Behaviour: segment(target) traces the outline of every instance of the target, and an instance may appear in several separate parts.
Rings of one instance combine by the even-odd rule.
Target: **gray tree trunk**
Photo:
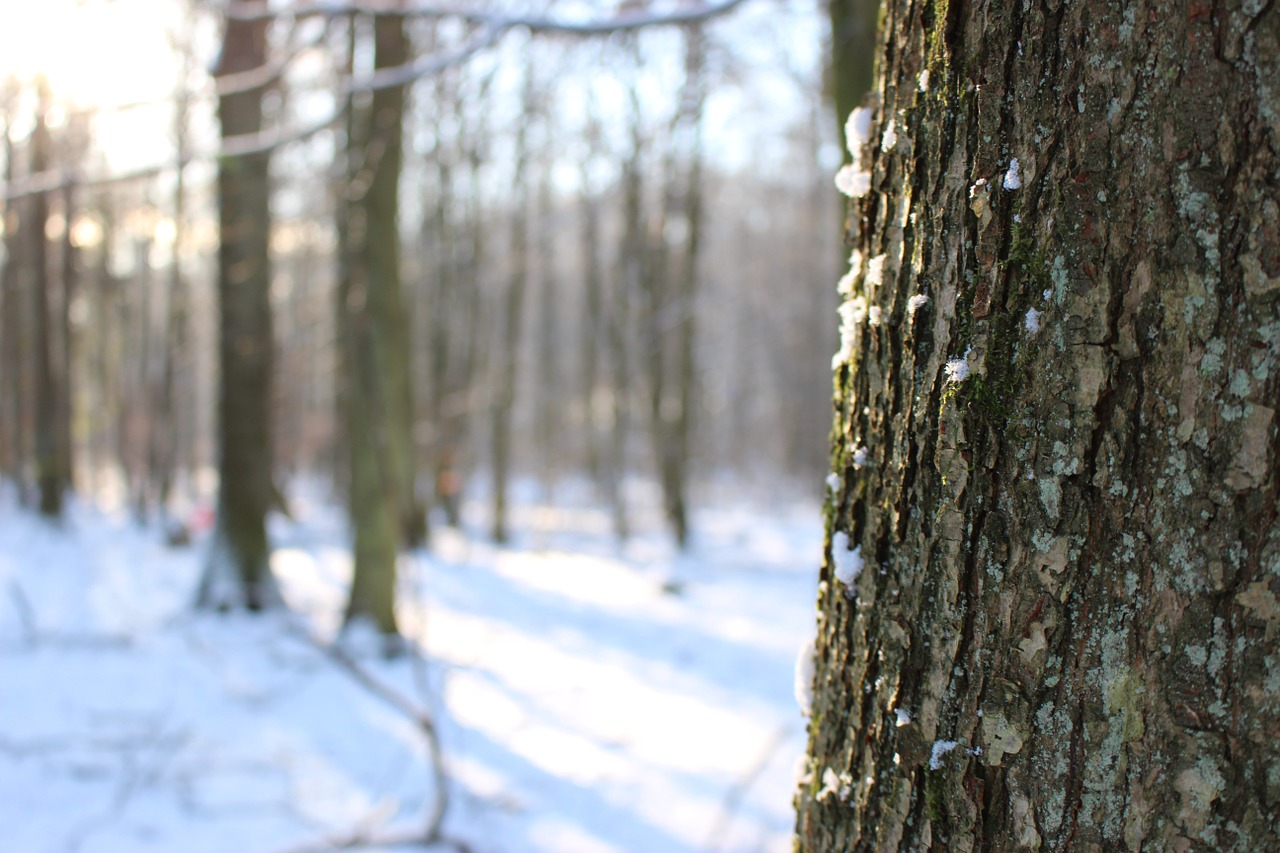
[[[851,206],[858,251],[836,377],[835,480],[828,507],[829,539],[820,592],[808,775],[797,796],[799,850],[1280,850],[1280,653],[1277,402],[1280,398],[1280,21],[1274,2],[891,2],[886,4],[878,112],[860,155],[871,189]]]

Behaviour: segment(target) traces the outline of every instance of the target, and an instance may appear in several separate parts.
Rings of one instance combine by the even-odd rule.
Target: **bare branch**
[[[418,706],[412,699],[385,682],[378,679],[342,648],[338,644],[327,643],[313,635],[305,625],[295,622],[288,622],[289,631],[319,651],[346,672],[361,686],[415,723],[426,740],[431,760],[433,781],[435,786],[433,807],[424,832],[411,839],[419,843],[429,844],[445,840],[441,834],[441,827],[448,805],[447,778],[438,731],[434,720],[428,711]],[[360,843],[375,843],[365,839],[358,839]]]
[[[479,11],[457,5],[406,0],[365,0],[358,2],[300,2],[281,10],[271,10],[265,3],[234,0],[218,6],[227,17],[239,20],[258,20],[285,17],[298,18],[349,14],[392,15],[429,18],[453,18],[477,24],[496,27],[503,30],[522,27],[534,32],[552,32],[581,35],[598,35],[656,26],[692,24],[723,14],[741,4],[745,0],[724,0],[714,3],[703,3],[664,13],[651,13],[639,11],[624,11],[612,17],[580,22],[541,16]]]
[[[221,149],[188,159],[242,157],[268,153],[282,146],[306,140],[334,124],[342,115],[341,103],[345,95],[406,85],[461,63],[496,42],[507,30],[522,27],[534,32],[552,32],[585,36],[602,35],[655,26],[692,24],[726,13],[746,1],[732,0],[694,6],[666,13],[623,13],[601,21],[579,23],[542,17],[479,12],[440,4],[370,0],[362,3],[303,3],[279,12],[270,11],[265,3],[237,1],[220,7],[227,16],[239,20],[259,20],[278,17],[332,16],[355,13],[412,15],[426,17],[452,17],[482,25],[477,37],[451,52],[425,56],[405,65],[346,81],[338,90],[334,108],[325,116],[300,127],[280,128],[253,135],[226,138]],[[315,43],[308,43],[283,60],[226,77],[218,86],[218,94],[230,94],[266,85],[282,73],[285,65]],[[70,182],[72,177],[62,172],[49,171],[14,180],[0,196],[6,201],[58,189]],[[171,163],[105,177],[76,181],[81,187],[94,188],[153,177],[174,167]]]

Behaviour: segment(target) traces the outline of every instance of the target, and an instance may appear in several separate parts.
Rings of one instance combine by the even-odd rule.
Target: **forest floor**
[[[404,558],[400,626],[426,653],[387,660],[347,643],[362,670],[437,719],[450,785],[444,832],[477,853],[558,852],[790,851],[794,768],[804,746],[804,722],[792,694],[796,650],[812,634],[821,515],[814,502],[767,506],[731,505],[695,513],[696,541],[679,556],[649,516],[625,547],[613,542],[605,514],[568,499],[541,505],[527,494],[514,519],[517,540],[507,548],[486,543],[480,508],[469,505],[463,531],[436,530],[431,551]],[[293,495],[293,520],[273,519],[274,565],[290,611],[263,617],[196,614],[189,608],[207,540],[166,548],[159,532],[101,510],[75,506],[58,529],[0,502],[0,849],[8,853],[328,850],[346,840],[421,832],[432,797],[431,766],[422,733],[409,717],[358,682],[323,650],[338,629],[350,568],[344,523],[331,502]]]

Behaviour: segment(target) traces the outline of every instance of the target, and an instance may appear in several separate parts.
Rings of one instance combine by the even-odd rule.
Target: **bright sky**
[[[173,21],[174,4],[167,0],[0,0],[0,75],[14,75],[27,82],[40,72],[47,76],[57,96],[83,106],[109,104],[164,97],[173,90],[172,54],[166,36],[166,25]]]

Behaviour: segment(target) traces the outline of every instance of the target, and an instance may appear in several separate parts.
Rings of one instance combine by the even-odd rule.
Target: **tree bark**
[[[820,592],[807,776],[797,797],[799,850],[1280,850],[1280,654],[1277,402],[1280,398],[1280,122],[1280,18],[1272,3],[1043,2],[891,0],[880,47],[880,110],[859,153],[871,190],[851,205],[857,250],[836,374],[835,480],[826,511],[830,534]]]
[[[269,154],[258,153],[220,158],[218,165],[217,189],[219,212],[218,287],[220,326],[219,356],[221,369],[218,406],[219,488],[217,527],[197,596],[197,606],[221,609],[240,607],[257,610],[279,604],[279,593],[270,570],[266,518],[274,494],[270,417],[272,402],[273,323],[269,298],[270,268]],[[267,22],[229,19],[215,73],[218,77],[260,67],[267,59]],[[219,96],[218,113],[223,138],[260,132],[262,125],[262,87]]]

